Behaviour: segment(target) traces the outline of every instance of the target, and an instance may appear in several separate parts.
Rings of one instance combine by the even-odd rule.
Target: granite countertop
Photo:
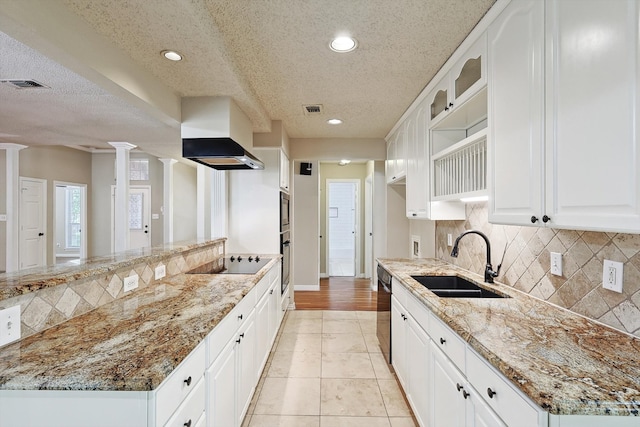
[[[0,300],[6,299],[63,283],[81,279],[135,265],[137,263],[159,261],[165,257],[221,242],[226,240],[226,237],[210,240],[177,242],[164,244],[157,246],[129,250],[110,255],[93,257],[76,262],[72,262],[23,270],[13,273],[0,273]]]
[[[640,339],[523,293],[508,286],[484,284],[483,277],[439,260],[379,259],[379,263],[386,269],[435,314],[457,333],[476,351],[543,409],[553,414],[564,415],[640,415]],[[411,278],[410,275],[457,275],[468,279],[486,288],[507,294],[512,298],[496,299],[440,298]]]
[[[273,259],[255,275],[227,274],[180,274],[164,279],[153,285],[37,334],[0,348],[0,390],[92,390],[147,391],[155,389],[265,275],[279,261],[279,255],[264,255]]]

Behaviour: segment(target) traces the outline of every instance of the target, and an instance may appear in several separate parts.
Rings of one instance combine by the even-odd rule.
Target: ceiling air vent
[[[47,86],[34,80],[16,79],[0,79],[0,83],[8,85],[13,87],[17,89],[25,89],[46,88],[51,88]]]
[[[304,114],[308,116],[311,115],[321,115],[322,113],[322,105],[318,104],[314,104],[312,105],[303,105]]]

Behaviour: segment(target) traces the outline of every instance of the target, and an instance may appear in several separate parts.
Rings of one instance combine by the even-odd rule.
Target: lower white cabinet
[[[464,388],[464,376],[455,367],[436,345],[435,343],[431,343],[431,355],[430,360],[432,377],[431,386],[432,404],[432,409],[430,425],[442,427],[462,427],[466,426],[465,398],[462,393],[468,393]]]

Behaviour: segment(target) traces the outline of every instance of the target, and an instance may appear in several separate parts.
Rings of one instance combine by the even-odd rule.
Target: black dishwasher
[[[378,264],[377,271],[378,282],[377,303],[377,325],[376,332],[380,347],[385,358],[390,365],[392,361],[391,348],[391,309],[392,281],[391,274]]]

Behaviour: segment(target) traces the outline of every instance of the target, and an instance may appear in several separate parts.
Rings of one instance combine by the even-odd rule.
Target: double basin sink
[[[415,280],[435,294],[440,297],[449,298],[511,298],[507,295],[502,295],[481,287],[463,278],[456,276],[410,276]]]

